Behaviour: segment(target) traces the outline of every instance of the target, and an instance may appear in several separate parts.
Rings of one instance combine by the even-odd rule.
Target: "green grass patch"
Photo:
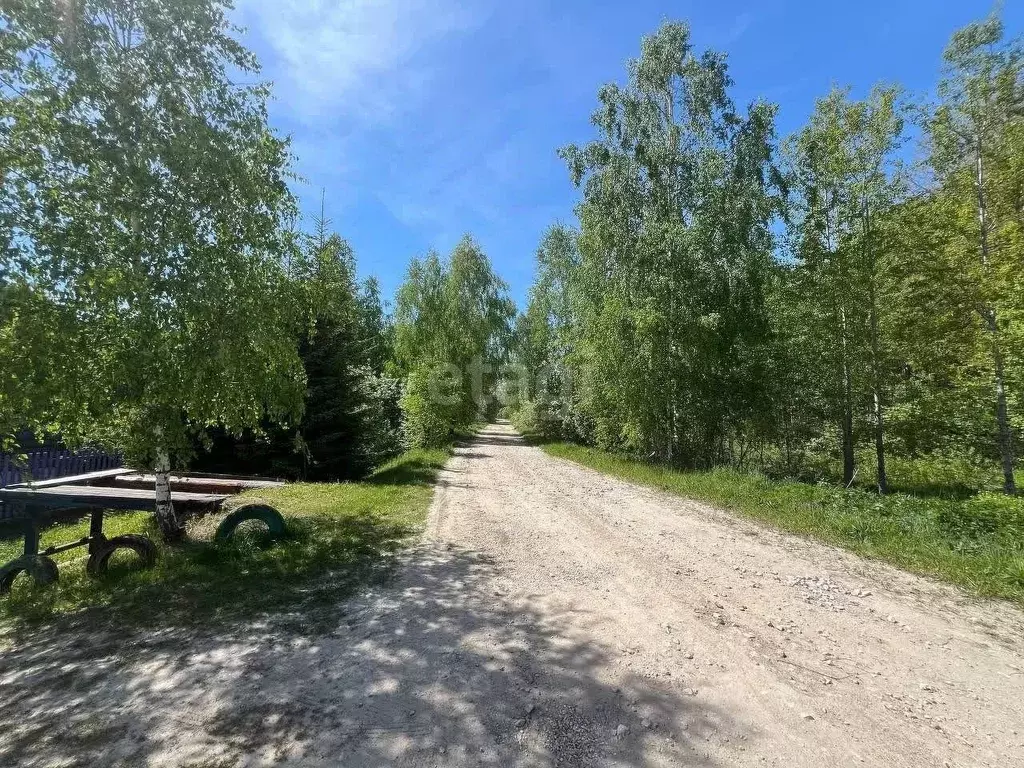
[[[883,497],[869,491],[770,479],[763,475],[724,469],[700,472],[684,472],[647,464],[591,448],[563,443],[542,444],[545,452],[632,482],[714,504],[786,531],[806,535],[909,570],[947,580],[977,595],[1008,598],[1024,605],[1024,499],[984,492],[965,498],[896,493]]]
[[[965,499],[981,492],[1002,493],[1003,475],[997,463],[975,455],[938,452],[909,458],[891,452],[886,459],[890,490],[916,496],[933,496],[942,498]],[[827,455],[805,456],[808,474],[835,484],[841,484],[842,464],[839,457],[831,453]],[[873,491],[876,482],[875,467],[876,458],[873,451],[862,449],[856,453],[857,474],[854,486]],[[1024,482],[1024,473],[1018,471],[1015,476],[1019,487]]]
[[[86,549],[77,549],[56,555],[61,575],[58,584],[38,588],[25,576],[19,577],[10,595],[0,598],[0,621],[17,626],[79,613],[93,623],[110,622],[117,625],[168,626],[222,623],[272,614],[285,614],[304,624],[318,621],[318,607],[330,609],[362,584],[386,579],[395,554],[423,527],[437,471],[450,456],[447,450],[413,450],[384,465],[363,482],[336,484],[295,483],[281,488],[244,494],[270,503],[282,512],[288,525],[288,535],[280,541],[267,541],[254,522],[243,524],[229,543],[213,543],[213,534],[223,513],[190,522],[188,540],[182,547],[162,547],[156,567],[139,571],[128,562],[112,565],[109,574],[97,580],[85,574]],[[150,512],[108,515],[104,531],[108,536],[144,532],[159,541]],[[55,525],[43,531],[42,547],[87,535],[88,519],[76,523]],[[0,540],[0,563],[19,556],[21,539]]]

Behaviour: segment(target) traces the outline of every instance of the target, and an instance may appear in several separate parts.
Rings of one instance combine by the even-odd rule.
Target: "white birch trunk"
[[[1004,492],[1009,495],[1015,495],[1017,490],[1014,476],[1015,458],[1005,384],[1004,359],[999,330],[996,307],[985,304],[979,308],[984,326],[989,335],[994,369],[993,374],[996,399],[996,417],[998,432],[998,444],[1004,478]],[[985,277],[989,274],[989,225],[985,192],[985,181],[983,159],[983,148],[979,137],[977,148],[976,167],[976,183],[978,216],[979,222],[981,259]]]
[[[172,502],[169,482],[170,464],[169,458],[165,449],[157,448],[154,468],[155,480],[155,502],[156,518],[164,539],[169,542],[180,540],[183,532],[175,514]]]

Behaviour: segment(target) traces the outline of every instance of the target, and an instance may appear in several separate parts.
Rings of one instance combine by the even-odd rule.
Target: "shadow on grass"
[[[434,481],[439,470],[443,463],[428,455],[424,455],[399,463],[386,465],[369,477],[366,482],[375,486],[398,485],[404,486],[411,485],[431,485]]]
[[[517,428],[519,440],[527,445],[538,447],[563,441],[562,439],[539,432],[526,429],[521,430]]]
[[[972,487],[958,480],[928,481],[908,479],[890,473],[889,479],[888,494],[900,494],[925,499],[935,499],[955,501],[965,501],[978,495],[981,489],[977,487]],[[774,469],[770,471],[764,471],[765,475],[778,482],[798,482],[806,485],[817,486],[823,483],[836,488],[843,488],[844,484],[841,475],[834,473],[810,473],[805,475],[785,471],[781,469]],[[877,484],[869,473],[865,478],[858,477],[850,487],[855,490],[878,495]],[[760,471],[755,466],[752,471]]]
[[[903,494],[923,498],[930,498],[957,501],[965,501],[978,495],[979,490],[957,482],[947,484],[933,483],[898,483],[890,484],[889,493],[901,493]],[[873,491],[873,487],[864,489]]]
[[[221,623],[281,611],[308,611],[314,621],[316,607],[347,597],[359,584],[387,579],[395,554],[415,531],[416,526],[394,522],[367,512],[351,518],[303,517],[290,520],[288,536],[275,542],[260,533],[243,531],[232,541],[224,544],[192,540],[174,549],[165,548],[155,569],[142,572],[130,564],[116,564],[102,579],[88,579],[81,563],[73,562],[62,568],[61,582],[53,588],[37,588],[28,584],[10,595],[5,613],[28,626],[73,610],[73,605],[90,606],[68,619],[75,623],[128,625],[152,627]]]

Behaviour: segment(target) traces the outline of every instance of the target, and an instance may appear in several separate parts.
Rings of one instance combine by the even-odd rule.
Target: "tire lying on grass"
[[[52,558],[41,555],[25,555],[7,564],[0,569],[0,595],[9,593],[15,579],[22,573],[26,573],[33,578],[37,586],[43,586],[51,584],[57,581],[59,577],[57,565]]]
[[[267,526],[269,538],[274,539],[283,537],[287,531],[284,520],[279,511],[265,503],[254,502],[244,504],[233,509],[218,526],[214,539],[218,542],[223,542],[231,537],[239,525],[246,521],[255,520],[263,522]]]
[[[90,556],[86,568],[90,576],[97,577],[106,573],[111,555],[118,549],[128,549],[133,551],[138,557],[142,568],[150,568],[155,564],[158,552],[156,544],[146,536],[135,534],[125,534],[108,539],[105,544]]]

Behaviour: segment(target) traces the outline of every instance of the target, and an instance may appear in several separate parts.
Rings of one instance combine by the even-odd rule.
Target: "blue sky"
[[[239,0],[233,18],[247,29],[244,42],[262,59],[264,75],[275,83],[272,125],[292,138],[302,182],[293,185],[307,215],[319,211],[321,190],[326,190],[326,215],[355,248],[361,274],[376,274],[389,298],[401,281],[410,258],[434,248],[446,253],[467,230],[477,238],[521,305],[532,280],[535,248],[545,228],[555,220],[571,221],[578,196],[555,149],[593,136],[589,120],[600,84],[624,78],[626,59],[638,54],[640,39],[666,19],[688,19],[697,46],[727,51],[738,104],[760,97],[780,104],[778,126],[780,138],[798,128],[831,84],[851,85],[859,96],[880,80],[898,81],[913,92],[927,93],[938,77],[942,51],[953,29],[990,12],[987,0],[768,0],[763,2],[623,0]],[[1016,35],[1024,26],[1024,1],[1010,0],[1003,11],[1008,31]]]

